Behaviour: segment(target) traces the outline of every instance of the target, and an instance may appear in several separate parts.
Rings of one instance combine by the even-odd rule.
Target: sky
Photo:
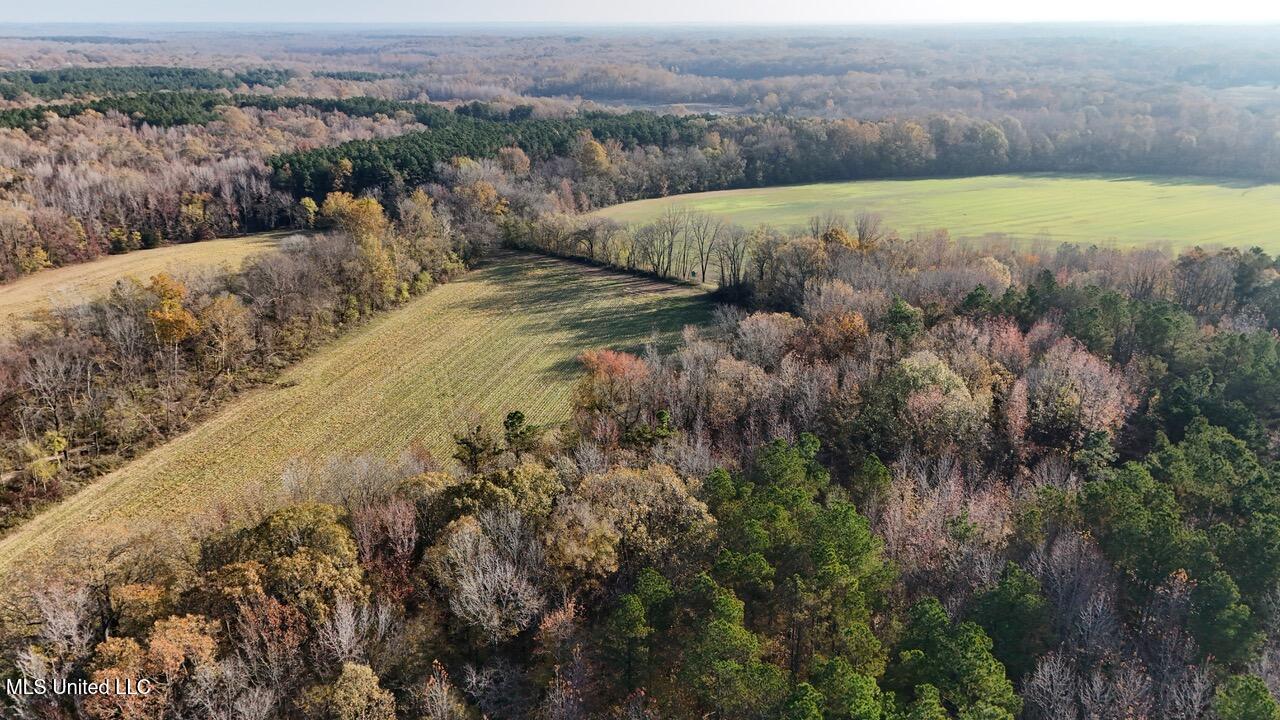
[[[699,23],[771,24],[861,24],[959,22],[1103,22],[1247,24],[1280,22],[1280,0],[1071,0],[1067,2],[1031,0],[643,0],[377,0],[45,0],[0,0],[0,23],[25,22],[194,22],[447,23],[532,22],[589,24],[676,24]]]

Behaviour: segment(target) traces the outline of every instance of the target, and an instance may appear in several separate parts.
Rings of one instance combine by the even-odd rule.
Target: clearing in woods
[[[102,295],[118,280],[131,276],[144,282],[160,271],[180,273],[216,268],[238,269],[246,258],[273,248],[283,239],[297,234],[294,230],[267,233],[183,244],[102,257],[93,261],[39,272],[0,286],[0,337],[11,335],[41,310],[82,303]]]
[[[671,207],[705,212],[747,227],[763,224],[789,229],[804,227],[809,218],[832,210],[850,216],[865,210],[883,215],[887,226],[906,234],[919,230],[946,228],[958,239],[1002,234],[1018,240],[1044,237],[1057,242],[1113,244],[1121,246],[1161,245],[1176,250],[1197,245],[1259,246],[1273,253],[1280,251],[1280,184],[1255,184],[1249,182],[1182,177],[1039,174],[1022,174],[959,178],[858,181],[695,193],[627,203],[599,210],[599,214],[625,223],[646,223]]]
[[[189,432],[157,448],[24,523],[0,542],[0,574],[52,556],[61,545],[72,555],[82,554],[81,544],[90,536],[97,547],[151,527],[180,522],[223,504],[234,504],[240,493],[276,483],[289,459],[367,453],[394,457],[418,440],[440,458],[450,456],[453,433],[477,417],[496,424],[511,410],[522,410],[534,424],[567,420],[572,386],[580,371],[576,358],[583,350],[602,347],[638,349],[651,339],[673,344],[681,327],[707,321],[712,306],[705,294],[693,288],[655,282],[534,255],[511,254],[367,323],[285,372],[276,386],[250,391]]]

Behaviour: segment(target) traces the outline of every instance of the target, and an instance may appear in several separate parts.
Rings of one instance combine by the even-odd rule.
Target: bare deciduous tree
[[[1022,693],[1030,711],[1043,720],[1074,720],[1079,717],[1079,706],[1077,700],[1077,689],[1079,681],[1072,663],[1059,652],[1050,652],[1039,659],[1034,670],[1024,683]]]
[[[448,673],[439,661],[433,661],[432,671],[421,688],[415,692],[414,701],[419,717],[423,720],[465,720],[469,715],[460,694],[451,683]]]
[[[187,700],[190,710],[198,712],[200,717],[212,720],[268,720],[276,711],[280,697],[277,689],[254,684],[240,661],[233,657],[216,663],[201,665],[194,673],[188,688]]]
[[[545,599],[535,583],[533,575],[541,561],[538,544],[525,534],[523,520],[515,509],[484,512],[480,519],[465,518],[450,532],[437,563],[437,573],[450,589],[449,606],[459,618],[481,631],[489,641],[495,643],[525,629],[537,618],[545,604]]]
[[[700,283],[707,283],[707,271],[725,227],[723,221],[705,213],[693,213],[689,215],[686,227],[686,247],[691,245],[696,254],[699,270],[697,278]]]
[[[847,218],[843,215],[835,211],[827,211],[818,215],[811,216],[808,223],[809,237],[815,240],[825,240],[834,230],[849,231],[849,225]]]
[[[231,631],[232,646],[244,669],[252,679],[254,685],[267,688],[286,694],[296,687],[302,667],[302,650],[308,634],[305,620],[299,612],[268,596],[240,604]]]
[[[362,605],[358,607],[349,597],[340,597],[333,603],[328,617],[316,628],[315,639],[316,646],[321,658],[332,667],[339,667],[346,662],[359,662],[364,665],[365,655],[365,640],[364,636],[367,606]]]
[[[884,227],[883,219],[879,214],[863,211],[855,215],[854,227],[858,246],[864,249],[872,249],[879,245],[887,236],[887,232]]]
[[[750,245],[750,234],[737,225],[730,225],[725,227],[718,237],[714,250],[717,263],[719,284],[723,287],[738,287],[744,282]]]

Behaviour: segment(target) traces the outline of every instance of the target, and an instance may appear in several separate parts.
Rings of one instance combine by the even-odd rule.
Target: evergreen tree
[[[1003,571],[998,582],[979,594],[974,600],[972,619],[981,626],[992,640],[994,655],[1003,663],[1011,678],[1019,679],[1032,669],[1036,658],[1049,647],[1049,608],[1036,578],[1011,561]]]
[[[960,713],[978,710],[985,706],[996,709],[996,716],[1011,720],[1021,708],[1021,703],[1005,673],[1005,668],[992,653],[992,642],[979,625],[970,621],[953,623],[937,599],[929,598],[918,603],[909,610],[906,626],[895,648],[895,662],[886,677],[887,685],[896,691],[922,698],[921,689],[925,685],[936,688],[944,704]]]
[[[1217,720],[1280,720],[1280,704],[1273,698],[1264,682],[1260,678],[1250,675],[1237,675],[1229,678],[1218,688],[1212,704],[1213,717]]]

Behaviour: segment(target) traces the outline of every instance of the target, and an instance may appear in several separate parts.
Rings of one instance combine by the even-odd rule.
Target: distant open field
[[[417,439],[442,458],[450,455],[453,435],[475,416],[496,423],[510,410],[523,410],[535,424],[566,420],[572,384],[580,371],[575,357],[583,350],[598,347],[639,348],[652,336],[672,343],[682,326],[707,320],[711,307],[702,294],[691,288],[662,284],[539,256],[512,255],[433,291],[351,333],[285,373],[276,386],[252,391],[191,431],[96,482],[26,523],[0,542],[0,573],[49,555],[57,547],[91,535],[96,542],[129,536],[130,532],[159,523],[180,522],[224,502],[233,503],[242,489],[276,482],[288,459],[371,452],[393,457]]]
[[[283,231],[170,246],[103,257],[91,262],[43,271],[0,286],[0,336],[9,335],[41,309],[83,302],[105,293],[117,280],[131,276],[144,281],[159,271],[183,272],[220,267],[238,269],[246,258],[274,247],[283,238],[297,233],[290,231]]]
[[[861,181],[698,193],[628,203],[604,209],[599,214],[623,222],[638,223],[650,220],[671,206],[710,213],[746,226],[768,223],[781,228],[804,226],[810,217],[832,210],[852,215],[865,210],[883,215],[888,225],[905,234],[920,229],[946,228],[956,237],[974,237],[996,232],[1018,238],[1048,237],[1053,240],[1083,243],[1114,243],[1125,246],[1158,244],[1177,249],[1198,245],[1258,245],[1272,252],[1280,251],[1280,185],[1175,177],[1025,174],[963,178]]]

